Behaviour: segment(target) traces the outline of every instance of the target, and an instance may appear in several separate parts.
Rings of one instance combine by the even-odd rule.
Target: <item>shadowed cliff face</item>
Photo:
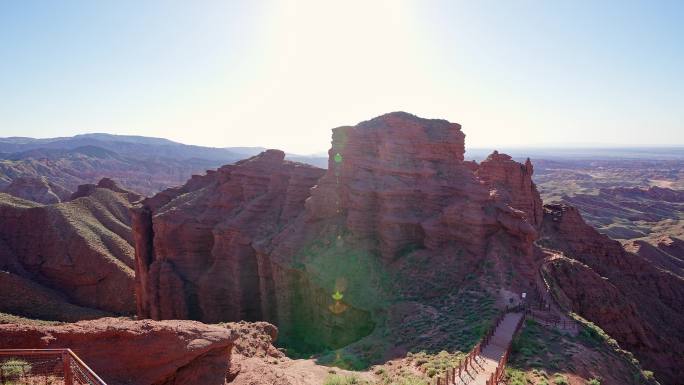
[[[313,167],[285,161],[283,151],[269,150],[257,156],[192,179],[185,185],[176,189],[170,189],[144,201],[142,206],[134,210],[133,219],[137,260],[137,277],[141,289],[138,293],[138,311],[140,315],[157,319],[188,318],[209,322],[262,319],[267,310],[262,303],[257,249],[292,220],[302,209],[309,190],[324,171]]]
[[[458,124],[420,118],[400,112],[384,115],[353,127],[334,128],[328,171],[283,160],[284,153],[274,150],[192,179],[182,187],[161,192],[134,210],[133,225],[135,235],[139,315],[156,319],[189,318],[208,322],[264,319],[279,325],[281,341],[299,351],[313,351],[344,346],[370,333],[396,303],[403,300],[405,293],[422,293],[411,274],[421,275],[437,264],[444,266],[427,295],[436,295],[451,290],[485,258],[531,256],[542,206],[531,178],[532,167],[514,162],[504,155],[495,154],[482,165],[463,161],[465,137]],[[407,255],[421,262],[417,268],[407,268]]]

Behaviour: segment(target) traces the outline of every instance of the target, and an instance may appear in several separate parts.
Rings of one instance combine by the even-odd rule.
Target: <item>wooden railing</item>
[[[494,373],[493,372],[488,380],[487,379],[486,385],[495,385],[502,379],[505,372],[505,368],[509,358],[511,350],[512,344],[512,339],[507,348],[498,363]],[[522,317],[520,318],[512,335],[515,336],[521,328],[524,322],[526,313],[523,313]]]
[[[96,385],[107,385],[104,381],[96,374],[70,349],[0,349],[0,385],[15,384]]]
[[[464,372],[468,372],[468,368],[476,370],[474,364],[477,362],[476,359],[482,352],[482,348],[486,346],[491,340],[506,314],[513,312],[523,312],[523,315],[515,330],[514,335],[520,329],[524,315],[524,308],[521,304],[515,307],[509,308],[508,307],[497,316],[488,330],[480,340],[466,356],[464,360],[460,362],[458,366],[450,369],[447,369],[443,376],[437,376],[435,380],[435,385],[447,385],[456,383],[456,378],[460,378]]]

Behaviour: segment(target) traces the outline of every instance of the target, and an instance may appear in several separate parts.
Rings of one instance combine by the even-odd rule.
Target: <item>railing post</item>
[[[70,362],[71,358],[68,350],[64,349],[62,352],[62,356],[64,376],[64,384],[67,385],[73,385],[73,374],[71,368]]]

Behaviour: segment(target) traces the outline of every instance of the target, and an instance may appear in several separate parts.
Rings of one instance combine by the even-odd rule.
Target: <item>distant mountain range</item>
[[[236,147],[235,149],[206,147],[177,143],[167,139],[150,137],[103,134],[84,134],[71,137],[64,137],[40,139],[20,137],[0,138],[0,152],[7,153],[25,153],[32,150],[71,150],[83,147],[96,147],[112,151],[122,156],[137,159],[146,159],[152,157],[183,159],[190,159],[194,158],[230,162],[240,159],[245,156],[251,156],[261,152],[262,148]]]
[[[150,195],[169,187],[183,183],[193,174],[203,173],[208,169],[213,169],[258,154],[266,149],[259,147],[234,147],[222,148],[188,145],[161,138],[96,133],[64,137],[39,139],[23,137],[0,138],[0,191],[8,191],[9,186],[18,178],[22,178],[20,184],[11,189],[12,193],[21,195],[20,190],[26,186],[31,186],[31,192],[21,197],[28,198],[37,196],[35,191],[51,186],[62,191],[58,196],[74,192],[79,184],[94,183],[104,177],[113,178],[129,189],[146,195]],[[310,157],[291,154],[288,159],[326,167],[328,157]],[[55,197],[49,193],[40,195]]]
[[[119,181],[124,187],[145,195],[151,195],[163,189],[184,183],[192,174],[201,174],[208,170],[255,155],[267,149],[260,147],[208,147],[183,144],[162,138],[94,133],[67,137],[45,138],[12,137],[0,138],[0,192],[6,191],[30,200],[38,196],[51,197],[49,201],[40,203],[53,203],[54,196],[66,196],[75,191],[79,184],[94,183],[105,176]],[[543,175],[545,166],[557,161],[572,162],[595,160],[684,160],[684,147],[589,147],[565,148],[554,146],[542,147],[497,148],[521,162],[530,156]],[[287,159],[327,168],[327,154],[321,153],[314,155],[287,154]],[[465,158],[482,161],[495,149],[467,148]],[[22,196],[19,192],[31,185],[31,191]],[[8,191],[10,185],[17,177],[21,179]],[[42,191],[49,187],[53,191]]]

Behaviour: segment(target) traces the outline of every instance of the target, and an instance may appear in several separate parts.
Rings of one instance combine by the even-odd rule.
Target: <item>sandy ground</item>
[[[269,359],[266,363],[263,358],[255,357],[248,358],[237,356],[233,360],[240,366],[238,375],[231,384],[242,385],[262,385],[266,384],[281,385],[321,385],[329,375],[334,374],[349,376],[356,376],[360,379],[371,381],[376,377],[370,372],[362,372],[350,371],[319,365],[312,359],[291,359],[285,358]]]

